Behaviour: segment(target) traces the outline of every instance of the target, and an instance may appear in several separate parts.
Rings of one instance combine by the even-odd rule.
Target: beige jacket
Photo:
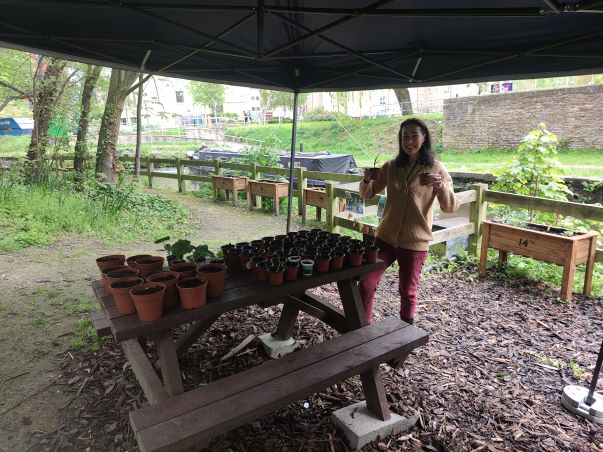
[[[459,208],[460,204],[458,197],[454,194],[452,186],[452,179],[441,162],[436,161],[430,166],[419,164],[396,167],[395,160],[391,160],[383,165],[379,179],[367,183],[360,181],[360,196],[365,199],[370,199],[387,187],[387,199],[382,217],[375,236],[393,246],[411,250],[427,251],[429,247],[428,242],[433,239],[431,228],[433,223],[433,203],[437,196],[442,212],[454,212]],[[435,194],[433,187],[420,185],[418,175],[425,172],[441,174],[443,185]]]

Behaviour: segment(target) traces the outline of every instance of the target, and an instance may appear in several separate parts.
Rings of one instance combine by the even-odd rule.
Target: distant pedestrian
[[[245,124],[248,124],[249,120],[249,118],[247,113],[248,112],[244,110],[243,112],[244,120]]]

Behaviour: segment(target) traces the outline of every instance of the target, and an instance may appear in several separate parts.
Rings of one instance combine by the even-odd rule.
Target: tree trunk
[[[413,113],[412,103],[410,95],[408,88],[399,88],[394,90],[395,95],[400,106],[402,116],[403,115],[412,115]]]
[[[102,66],[96,66],[88,65],[81,100],[81,109],[76,142],[75,146],[74,163],[74,170],[79,173],[83,172],[85,165],[85,159],[87,151],[87,145],[86,140],[88,132],[89,124],[90,103],[93,91],[101,72]]]
[[[36,75],[40,79],[35,83],[33,112],[34,126],[29,147],[27,152],[28,166],[27,172],[30,180],[36,180],[38,176],[39,165],[45,153],[49,140],[49,128],[56,104],[57,98],[60,92],[60,77],[68,61],[52,58],[50,58],[47,65],[36,71]],[[43,58],[37,63],[42,66]],[[42,76],[38,75],[42,71]]]
[[[117,180],[119,165],[118,157],[116,151],[116,146],[120,125],[120,119],[125,100],[130,91],[130,87],[136,79],[139,73],[128,71],[113,69],[111,75],[110,84],[104,112],[100,126],[97,150],[96,172],[104,174],[107,181],[115,183]]]

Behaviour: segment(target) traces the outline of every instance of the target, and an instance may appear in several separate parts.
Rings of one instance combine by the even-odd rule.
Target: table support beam
[[[179,358],[185,353],[196,340],[200,336],[208,330],[219,317],[220,316],[213,317],[207,318],[194,322],[192,326],[183,334],[177,339],[176,344],[176,353]]]
[[[157,340],[157,344],[159,352],[159,359],[164,385],[167,393],[171,396],[175,396],[184,392],[181,374],[176,351],[176,344],[172,337],[171,331],[162,333]]]

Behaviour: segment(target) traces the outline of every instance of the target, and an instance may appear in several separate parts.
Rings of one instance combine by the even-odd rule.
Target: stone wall
[[[443,144],[445,148],[460,150],[487,148],[516,148],[526,134],[537,127],[539,123],[544,122],[549,130],[557,135],[560,142],[568,144],[571,149],[603,149],[603,85],[579,87],[516,93],[510,93],[462,98],[452,98],[444,101],[444,119]]]

